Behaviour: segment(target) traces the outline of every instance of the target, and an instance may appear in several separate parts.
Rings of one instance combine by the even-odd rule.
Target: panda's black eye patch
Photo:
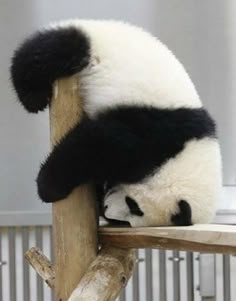
[[[125,199],[126,202],[128,207],[129,207],[131,214],[133,214],[139,216],[143,216],[144,214],[144,213],[139,207],[136,201],[128,196],[126,196]]]

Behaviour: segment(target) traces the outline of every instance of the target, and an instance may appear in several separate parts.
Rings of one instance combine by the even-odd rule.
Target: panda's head
[[[170,225],[184,226],[191,225],[193,222],[192,209],[190,203],[186,200],[178,198],[174,195],[167,197],[167,193],[160,198],[156,194],[154,199],[147,196],[148,192],[141,196],[136,194],[130,195],[120,187],[117,187],[110,190],[106,195],[104,199],[104,217],[113,223],[115,221],[119,223],[123,222],[128,223],[133,227],[163,226]],[[209,214],[206,212],[205,218],[201,212],[200,217],[203,221],[209,220]]]

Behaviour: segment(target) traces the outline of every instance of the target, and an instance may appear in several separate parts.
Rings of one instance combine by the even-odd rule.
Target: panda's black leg
[[[153,168],[153,164],[155,149],[150,147],[150,132],[147,138],[141,138],[137,133],[136,128],[128,127],[122,122],[113,119],[105,120],[99,118],[96,120],[85,119],[73,129],[54,149],[46,161],[42,166],[37,179],[38,188],[38,192],[41,199],[46,202],[52,202],[63,198],[70,193],[73,188],[83,183],[91,181],[98,183],[103,183],[107,181],[112,184],[125,183],[133,183],[141,179]]]

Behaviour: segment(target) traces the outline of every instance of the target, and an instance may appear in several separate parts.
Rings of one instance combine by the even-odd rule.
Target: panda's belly
[[[182,214],[184,219],[189,220],[189,217],[184,217],[185,212],[179,212],[181,209],[179,201],[184,201],[191,209],[191,223],[203,223],[210,222],[214,216],[221,191],[221,159],[219,147],[217,140],[210,138],[206,138],[199,140],[193,140],[187,143],[183,151],[174,158],[171,159],[164,165],[152,176],[146,179],[141,183],[129,185],[120,185],[116,191],[116,194],[110,195],[105,202],[107,206],[107,217],[127,221],[133,226],[148,226],[169,225],[174,224],[173,216]],[[136,202],[138,207],[143,214],[137,214],[131,212],[126,199],[127,195]]]
[[[145,70],[145,66],[141,64],[137,65],[136,68],[129,63],[120,62],[114,71],[112,63],[104,66],[98,66],[96,71],[90,71],[86,74],[86,70],[80,74],[80,92],[84,101],[84,108],[87,114],[91,117],[95,116],[97,113],[106,111],[108,109],[116,108],[120,106],[144,106],[158,108],[171,108],[175,109],[184,107],[185,108],[198,108],[202,107],[200,100],[186,73],[186,81],[184,81],[182,85],[175,85],[176,81],[174,78],[172,83],[170,82],[170,78],[166,79],[168,76],[165,72],[153,70]]]
[[[78,26],[82,28],[90,38],[91,46],[91,61],[88,67],[79,74],[80,80],[81,93],[85,101],[84,103],[86,111],[90,117],[94,116],[98,111],[103,111],[108,108],[112,108],[122,105],[140,105],[152,106],[160,108],[178,108],[182,107],[193,108],[197,108],[201,107],[201,102],[194,86],[185,69],[168,48],[157,39],[139,28],[119,22],[111,22],[109,27],[106,23],[100,22],[93,21],[84,23],[79,21]]]

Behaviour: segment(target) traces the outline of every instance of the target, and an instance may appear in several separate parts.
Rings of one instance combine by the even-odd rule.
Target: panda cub
[[[221,189],[221,157],[214,122],[202,105],[194,86],[182,65],[167,47],[156,38],[139,28],[125,23],[114,21],[73,20],[51,25],[48,29],[37,32],[26,40],[14,53],[11,68],[11,78],[19,99],[27,111],[36,113],[50,105],[54,81],[65,76],[79,75],[80,90],[84,103],[85,117],[57,145],[42,166],[37,179],[38,193],[43,202],[52,202],[65,198],[76,186],[88,182],[92,182],[97,185],[102,204],[103,214],[107,219],[127,222],[132,226],[185,225],[210,222],[214,216]]]

